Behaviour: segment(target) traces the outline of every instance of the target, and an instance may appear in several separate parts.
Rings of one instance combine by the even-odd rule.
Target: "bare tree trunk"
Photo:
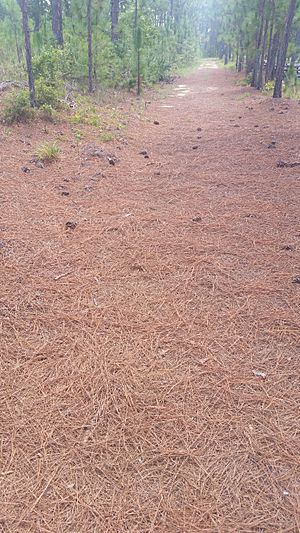
[[[268,35],[269,23],[268,17],[266,17],[264,30],[260,60],[259,70],[257,80],[257,89],[262,89],[264,85],[264,65],[267,42]]]
[[[272,39],[272,43],[270,40],[270,45],[269,49],[268,60],[267,66],[266,81],[273,80],[274,80],[275,76],[275,72],[276,60],[278,52],[280,41],[280,37],[279,32],[277,32],[273,35]]]
[[[285,22],[285,26],[282,35],[280,47],[278,57],[277,64],[275,85],[274,89],[273,98],[282,98],[282,83],[284,76],[284,70],[285,66],[290,35],[293,21],[296,11],[297,4],[297,0],[290,0],[290,2]]]
[[[55,39],[60,46],[64,45],[63,33],[63,29],[62,6],[62,0],[51,0],[52,18],[52,29]]]
[[[33,72],[32,65],[32,58],[30,36],[29,22],[28,11],[28,7],[27,0],[17,0],[22,13],[22,21],[25,44],[26,61],[28,78],[29,89],[30,97],[30,103],[32,107],[36,107],[35,88]]]
[[[275,18],[275,0],[270,0],[271,12],[270,28],[269,41],[267,57],[266,72],[265,79],[266,83],[269,79],[269,67],[271,55],[273,39],[274,28]]]
[[[118,40],[118,27],[119,15],[120,5],[119,0],[111,0],[111,38],[113,43],[116,43]]]
[[[135,0],[134,18],[134,23],[135,29],[137,29],[138,21],[138,0]]]
[[[94,88],[93,87],[93,57],[92,36],[92,0],[87,0],[87,19],[88,41],[88,87],[89,93],[92,93]]]
[[[258,76],[261,56],[261,47],[262,43],[263,33],[265,18],[265,8],[266,0],[260,0],[258,8],[258,16],[260,21],[259,28],[257,33],[256,46],[256,50],[257,48],[255,59],[254,68],[252,76],[251,85],[253,87],[257,87]]]

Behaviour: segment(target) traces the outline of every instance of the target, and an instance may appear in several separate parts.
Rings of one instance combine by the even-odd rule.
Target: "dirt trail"
[[[170,89],[169,96],[149,104],[141,120],[132,116],[124,143],[112,143],[109,149],[121,160],[114,166],[96,158],[82,159],[70,140],[65,140],[60,162],[40,170],[28,163],[33,143],[42,134],[28,126],[0,130],[1,156],[1,197],[0,252],[2,256],[1,297],[0,532],[97,533],[107,532],[222,533],[295,533],[300,531],[300,423],[299,419],[300,287],[296,280],[300,273],[300,168],[277,168],[277,161],[300,162],[300,106],[295,102],[275,101],[234,85],[234,74],[210,63]],[[50,135],[58,132],[60,126],[49,126]],[[20,171],[27,163],[31,172]]]

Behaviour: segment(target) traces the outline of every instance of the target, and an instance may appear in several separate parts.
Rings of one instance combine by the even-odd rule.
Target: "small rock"
[[[42,161],[38,160],[35,162],[35,166],[38,168],[43,169],[44,167],[44,165]]]
[[[90,179],[93,181],[97,181],[98,179],[105,178],[105,174],[101,172],[97,172],[99,173],[95,173],[93,176],[92,175]]]
[[[293,279],[292,283],[296,284],[300,284],[300,276],[297,276]]]
[[[61,194],[63,196],[68,196],[71,194],[67,191],[62,191]]]
[[[110,165],[114,166],[116,163],[116,162],[115,158],[110,157],[109,155],[108,158],[107,158]]]
[[[144,157],[145,159],[149,159],[150,158],[148,154],[147,153]]]
[[[254,125],[254,128],[259,128],[259,125],[255,124],[257,125]]]
[[[300,162],[294,162],[290,163],[279,160],[277,164],[277,167],[280,168],[294,168],[300,166]]]
[[[192,220],[193,222],[197,222],[197,223],[202,221],[202,217],[200,216],[195,216]]]
[[[255,371],[257,370],[253,371],[253,374],[257,377],[258,377],[264,380],[266,379],[266,373],[261,371]]]
[[[139,155],[143,155],[144,156],[148,155],[148,154],[147,150],[141,150],[139,153]]]
[[[155,176],[159,176],[162,174],[159,172],[155,172],[154,174]]]
[[[283,113],[284,115],[284,111],[281,110],[281,112],[280,110],[278,114],[282,115]]]
[[[267,146],[269,150],[270,149],[275,149],[276,148],[275,144],[272,143]]]
[[[296,246],[292,245],[286,245],[282,247],[281,250],[288,251],[294,251],[296,250]]]
[[[194,150],[196,150],[200,147],[198,145],[194,145],[192,148]]]
[[[235,128],[239,128],[241,126],[237,124],[234,125]]]
[[[30,172],[30,168],[29,168],[25,166],[20,169],[25,173],[29,173]]]
[[[198,132],[201,132],[202,130],[201,126],[200,128],[199,126],[197,129]]]
[[[77,223],[73,221],[67,221],[65,225],[66,229],[75,230],[76,226],[77,228]]]
[[[160,124],[159,121],[155,120],[154,119],[154,123],[153,121],[154,125],[159,125]]]

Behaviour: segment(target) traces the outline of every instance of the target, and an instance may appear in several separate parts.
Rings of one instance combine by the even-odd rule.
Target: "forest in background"
[[[95,89],[108,88],[135,89],[139,95],[142,87],[161,81],[167,81],[178,68],[192,64],[201,55],[223,58],[226,65],[233,61],[238,71],[245,70],[250,84],[258,89],[268,88],[274,91],[274,97],[282,97],[282,80],[287,79],[290,87],[297,93],[297,64],[300,52],[300,4],[298,0],[83,0],[0,0],[0,81],[24,81],[27,72],[29,84],[29,98],[32,107],[41,107],[49,114],[60,106],[67,93],[75,88],[92,93]],[[6,119],[23,118],[30,114],[28,109],[19,117],[28,102],[28,91],[21,90],[15,95],[13,104],[17,109],[9,109]],[[291,64],[286,76],[287,59]]]

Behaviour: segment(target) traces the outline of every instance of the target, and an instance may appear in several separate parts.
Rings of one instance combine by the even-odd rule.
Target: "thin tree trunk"
[[[229,58],[228,47],[226,44],[225,48],[224,61],[224,65],[227,65],[229,61]]]
[[[297,0],[290,0],[290,2],[285,22],[285,26],[283,31],[282,36],[278,57],[277,64],[275,85],[274,89],[273,98],[282,98],[282,83],[284,76],[284,71],[286,60],[289,41],[293,20],[296,12]]]
[[[267,67],[266,81],[273,80],[274,80],[275,76],[276,64],[276,60],[278,52],[280,41],[280,36],[279,32],[276,32],[272,39],[272,42],[270,48],[268,60]]]
[[[111,0],[111,38],[113,43],[116,43],[118,40],[118,31],[119,13],[120,7],[119,0]]]
[[[52,20],[52,29],[54,37],[59,46],[63,46],[64,44],[63,33],[63,29],[62,6],[62,0],[51,0]]]
[[[16,47],[18,62],[20,65],[22,61],[22,52],[19,45],[17,31],[15,23],[14,26],[14,34]]]
[[[271,6],[271,16],[270,29],[269,42],[267,58],[265,81],[267,82],[269,79],[270,68],[269,68],[271,60],[271,56],[273,40],[274,25],[275,19],[275,2],[274,0],[270,0]]]
[[[256,53],[253,73],[251,83],[251,87],[257,87],[258,76],[261,56],[261,46],[262,42],[263,32],[265,17],[265,6],[266,0],[260,0],[258,10],[258,16],[260,20],[260,23],[259,28],[257,34],[256,49],[257,49]]]
[[[17,0],[22,13],[22,22],[24,35],[25,45],[26,60],[28,79],[30,98],[30,103],[32,107],[36,107],[35,88],[32,64],[31,44],[30,39],[29,19],[28,14],[28,7],[27,0]]]
[[[257,89],[261,90],[263,88],[264,84],[264,66],[265,56],[267,44],[268,31],[269,27],[269,22],[268,17],[266,17],[264,31],[262,46],[261,52],[260,63],[257,81]]]
[[[87,19],[88,41],[88,87],[89,93],[92,93],[94,88],[93,85],[93,57],[92,36],[92,0],[87,0]]]

